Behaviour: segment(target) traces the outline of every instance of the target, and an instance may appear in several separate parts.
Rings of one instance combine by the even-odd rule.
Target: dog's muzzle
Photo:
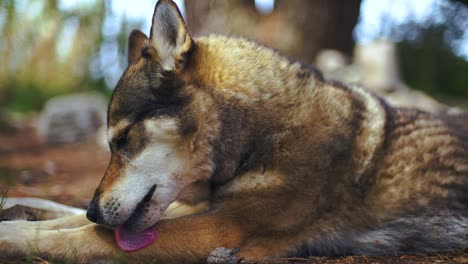
[[[130,229],[134,229],[135,225],[146,212],[152,197],[156,189],[157,185],[155,183],[149,190],[139,203],[136,206],[136,207],[130,216],[125,222],[125,225]],[[104,225],[112,228],[107,221],[105,221],[103,212],[100,206],[99,207],[100,192],[96,192],[93,198],[88,207],[86,215],[87,219],[97,224]]]

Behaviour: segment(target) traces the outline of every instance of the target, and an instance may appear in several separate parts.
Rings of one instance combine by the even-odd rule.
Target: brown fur
[[[159,33],[155,31],[159,25],[153,25],[152,32],[170,40],[166,43],[131,37],[129,66],[116,88],[109,107],[109,127],[113,128],[111,146],[113,156],[90,210],[99,207],[99,199],[123,177],[125,164],[143,151],[149,141],[144,122],[168,117],[177,121],[177,132],[168,139],[176,150],[174,155],[186,157],[185,172],[177,177],[194,180],[177,196],[180,202],[191,205],[203,202],[209,204],[206,211],[178,218],[161,220],[155,225],[159,232],[158,240],[146,249],[124,255],[130,259],[155,259],[163,263],[201,262],[217,247],[240,248],[239,257],[248,260],[259,260],[270,257],[306,254],[390,254],[406,252],[433,252],[467,246],[468,242],[462,231],[468,227],[468,132],[461,126],[465,121],[453,121],[414,110],[393,108],[380,99],[359,88],[324,81],[320,73],[299,63],[289,61],[271,50],[249,41],[218,36],[191,39],[173,2],[160,0],[163,10],[175,12],[168,16],[173,24]],[[115,256],[118,252],[110,230],[91,224],[79,228],[40,236],[48,242],[37,244],[39,252],[54,257],[75,257],[82,261]],[[0,239],[0,252],[14,247],[24,254],[24,248],[7,235],[7,239]],[[154,45],[175,47],[170,58]],[[57,244],[64,241],[79,251],[74,253]]]

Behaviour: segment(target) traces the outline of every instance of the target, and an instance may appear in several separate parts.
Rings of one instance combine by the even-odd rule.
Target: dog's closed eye
[[[118,149],[122,149],[124,146],[127,140],[127,134],[129,133],[126,133],[118,137],[115,144],[117,148]]]
[[[111,148],[115,150],[121,150],[125,145],[127,143],[128,135],[130,128],[126,128],[114,138],[111,141]]]

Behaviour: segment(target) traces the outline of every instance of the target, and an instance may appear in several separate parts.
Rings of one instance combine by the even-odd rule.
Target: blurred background
[[[126,66],[126,47],[127,37],[133,28],[149,33],[152,13],[156,0],[125,1],[119,0],[0,0],[0,192],[8,190],[11,196],[35,196],[53,199],[78,206],[85,207],[107,164],[108,158],[105,136],[105,111],[110,94]],[[414,107],[436,113],[462,115],[468,104],[468,0],[462,0],[194,0],[177,1],[193,36],[215,33],[246,37],[276,49],[282,54],[313,65],[321,69],[327,78],[362,86],[384,96],[394,104]]]

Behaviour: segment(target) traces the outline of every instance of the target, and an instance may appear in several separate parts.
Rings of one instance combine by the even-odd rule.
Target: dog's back
[[[454,123],[453,117],[445,116],[438,117],[416,110],[391,108],[387,107],[387,123],[385,127],[386,136],[382,155],[377,162],[376,174],[371,176],[368,183],[371,187],[365,202],[371,209],[376,225],[370,232],[359,235],[356,240],[359,246],[355,247],[352,251],[356,253],[373,254],[380,254],[413,252],[435,252],[468,246],[467,234],[468,220],[468,141],[466,130],[459,125],[466,121],[459,119]]]
[[[467,245],[466,235],[468,224],[468,141],[466,126],[468,119],[450,116],[437,116],[415,110],[392,107],[383,100],[358,87],[348,87],[324,80],[319,73],[298,63],[290,62],[274,53],[246,40],[213,36],[197,40],[200,48],[194,55],[205,58],[209,55],[213,63],[207,72],[201,75],[206,87],[223,87],[227,90],[216,91],[223,102],[229,102],[226,112],[240,111],[244,114],[242,134],[227,148],[231,152],[243,153],[247,157],[249,173],[242,172],[225,185],[219,187],[222,194],[242,196],[246,192],[245,199],[239,199],[239,205],[247,207],[260,204],[274,211],[276,207],[289,208],[279,215],[244,215],[246,222],[258,222],[261,217],[267,219],[263,224],[272,226],[271,232],[301,233],[293,239],[299,244],[298,250],[308,253],[331,254],[355,253],[362,254],[383,254],[407,252],[433,252]],[[276,172],[271,175],[252,177],[258,169]],[[256,144],[246,151],[239,142],[250,142]],[[266,199],[280,187],[285,193]],[[237,118],[223,121],[235,125],[239,116],[232,115]],[[249,135],[253,141],[243,140],[242,135]],[[223,74],[222,71],[231,71],[231,75]],[[248,155],[255,151],[255,159]],[[251,183],[263,181],[261,186]],[[217,49],[223,50],[219,55]]]

